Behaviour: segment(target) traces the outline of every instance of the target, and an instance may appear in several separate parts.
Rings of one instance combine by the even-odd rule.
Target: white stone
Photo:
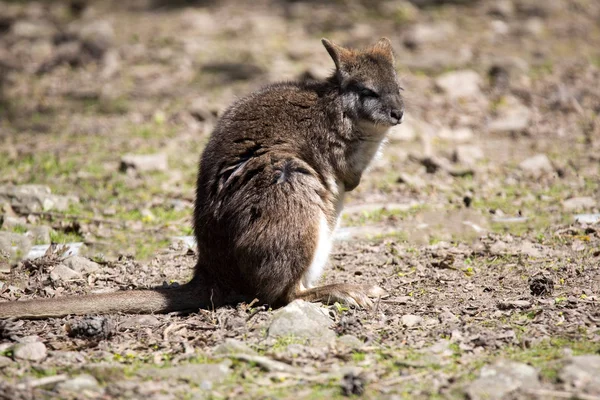
[[[553,173],[554,169],[553,165],[545,154],[537,154],[523,161],[519,164],[519,168],[526,174],[534,178],[538,178],[544,175]]]
[[[482,82],[481,78],[474,70],[461,70],[459,71],[455,71],[447,72],[441,75],[435,80],[436,86],[446,94],[450,99],[471,98],[481,96],[480,86]]]
[[[423,317],[415,315],[410,314],[406,314],[401,317],[401,319],[402,325],[408,328],[413,327],[420,325],[423,321]]]
[[[22,343],[18,344],[13,347],[13,358],[18,359],[37,362],[45,359],[47,355],[47,350],[45,345],[41,342],[33,342],[29,343]]]

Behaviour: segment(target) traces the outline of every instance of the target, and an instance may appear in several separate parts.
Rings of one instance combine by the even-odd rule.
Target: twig
[[[377,313],[379,310],[382,299],[382,298],[383,297],[379,296],[375,305],[375,309],[373,311],[373,315],[377,314]]]
[[[381,303],[387,304],[402,305],[408,304],[408,301],[390,300],[381,300]]]

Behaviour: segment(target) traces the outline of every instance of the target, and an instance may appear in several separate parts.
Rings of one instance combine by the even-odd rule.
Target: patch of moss
[[[77,233],[73,232],[52,231],[50,234],[51,242],[53,243],[64,244],[76,242],[83,242],[83,237]]]

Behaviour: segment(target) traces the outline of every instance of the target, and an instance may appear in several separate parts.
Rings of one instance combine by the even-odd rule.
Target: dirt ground
[[[112,315],[25,321],[0,321],[0,399],[227,398],[419,398],[600,399],[600,3],[590,0],[410,1],[268,1],[244,2],[135,0],[127,2],[74,0],[70,2],[0,1],[0,245],[9,243],[0,259],[0,300],[5,301],[165,285],[188,280],[196,257],[194,249],[173,238],[190,235],[197,161],[218,116],[232,100],[273,81],[293,79],[322,79],[333,65],[320,42],[321,36],[357,48],[386,35],[393,42],[407,107],[405,124],[392,130],[384,153],[350,197],[323,282],[379,283],[389,294],[371,310],[354,310],[339,304],[320,307],[329,316],[334,337],[321,341],[294,334],[271,336],[279,312],[253,304],[193,313],[144,316]],[[67,262],[56,245],[42,258],[22,260],[32,244],[84,242],[83,257]],[[30,183],[51,189],[28,203],[5,194]],[[151,155],[146,163],[129,155]]]

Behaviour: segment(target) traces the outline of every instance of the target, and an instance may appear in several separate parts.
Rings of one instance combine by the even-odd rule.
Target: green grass
[[[77,233],[73,232],[68,232],[54,231],[50,233],[51,243],[65,244],[75,242],[83,242],[83,237]]]
[[[28,232],[28,228],[26,226],[22,225],[16,225],[12,228],[12,232],[22,234],[26,234],[24,233]]]
[[[541,378],[551,382],[556,382],[558,371],[561,366],[561,360],[565,359],[564,349],[568,348],[573,351],[573,355],[592,354],[596,354],[600,353],[600,343],[583,340],[575,340],[563,338],[552,338],[541,342],[529,348],[523,349],[516,347],[511,347],[503,351],[504,355],[508,358],[514,361],[521,362],[531,365],[539,369]]]

